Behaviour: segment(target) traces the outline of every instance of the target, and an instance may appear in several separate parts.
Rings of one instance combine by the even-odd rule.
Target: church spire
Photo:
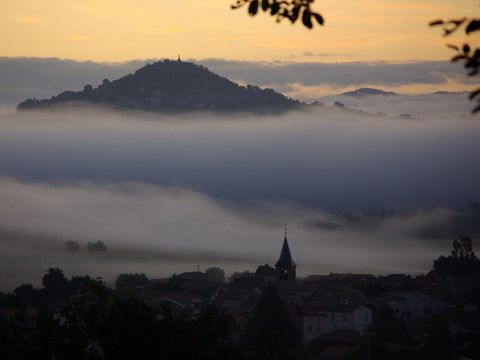
[[[281,268],[293,267],[297,266],[293,260],[289,247],[287,237],[287,226],[285,223],[285,229],[284,231],[285,235],[279,259],[275,265],[278,268],[282,267]]]
[[[277,276],[277,280],[279,284],[284,283],[292,283],[296,281],[296,264],[293,260],[289,247],[287,237],[287,226],[285,223],[284,234],[285,235],[281,251],[279,258],[275,265],[276,269]]]

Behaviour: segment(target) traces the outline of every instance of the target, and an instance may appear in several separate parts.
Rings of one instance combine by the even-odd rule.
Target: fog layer
[[[0,181],[0,271],[3,275],[0,288],[7,289],[26,281],[38,283],[45,269],[51,266],[60,266],[68,275],[88,273],[112,281],[119,272],[145,272],[152,277],[168,276],[175,272],[194,271],[199,264],[202,270],[209,266],[221,266],[229,272],[246,269],[254,270],[258,264],[269,263],[273,265],[279,253],[283,239],[283,222],[288,222],[290,246],[300,274],[357,271],[378,273],[395,272],[418,273],[430,269],[433,259],[447,252],[452,241],[430,230],[450,224],[458,214],[448,209],[441,209],[382,217],[357,214],[353,216],[336,215],[322,210],[269,202],[241,206],[223,203],[191,190],[169,188],[137,183],[70,182],[66,183],[27,183],[3,177]],[[101,254],[89,254],[85,248],[89,241],[103,241],[109,250]],[[73,254],[66,252],[66,241],[77,241],[82,247],[81,253]]]
[[[248,115],[224,116],[205,114],[167,116],[88,110],[67,113],[61,112],[19,113],[0,117],[0,271],[4,275],[0,288],[12,287],[20,281],[37,281],[48,266],[61,266],[69,274],[88,272],[111,280],[116,272],[145,271],[150,276],[164,276],[177,272],[219,264],[228,271],[256,268],[256,264],[274,263],[283,241],[283,224],[288,222],[291,247],[301,275],[333,271],[400,272],[414,273],[428,270],[434,258],[448,252],[452,237],[468,233],[478,237],[478,213],[465,214],[454,209],[480,198],[480,170],[478,166],[480,125],[477,120],[429,118],[415,120],[388,118],[328,107],[310,111],[289,113],[274,117],[255,117]],[[105,254],[90,255],[85,251],[75,255],[65,253],[65,242],[69,240],[76,240],[84,247],[88,241],[104,241],[109,249]],[[399,209],[422,208],[426,210],[396,212],[387,216],[366,216],[363,211],[374,208]]]
[[[245,202],[261,200],[291,202],[305,206],[333,209],[463,206],[466,202],[480,198],[480,169],[477,165],[480,152],[480,124],[475,120],[449,120],[430,119],[420,121],[367,116],[359,113],[320,107],[319,111],[291,113],[275,117],[227,116],[223,117],[206,114],[167,117],[88,112],[67,115],[62,113],[20,114],[4,118],[0,123],[0,174],[29,180],[52,181],[78,180],[137,181],[162,185],[190,188],[213,197],[236,202]]]

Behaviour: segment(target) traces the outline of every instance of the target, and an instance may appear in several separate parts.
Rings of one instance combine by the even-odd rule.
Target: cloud
[[[462,68],[456,64],[440,61],[401,63],[377,62],[351,62],[335,63],[313,62],[264,62],[230,61],[219,59],[207,59],[199,61],[214,71],[234,79],[249,83],[264,85],[274,85],[297,84],[305,86],[316,86],[325,85],[342,87],[347,86],[358,86],[366,84],[388,86],[392,87],[410,84],[427,84],[446,85],[449,80],[467,83],[467,79]]]
[[[317,57],[337,57],[352,56],[352,54],[342,53],[329,53],[321,52],[309,51],[305,51],[300,54],[300,57],[310,57],[308,58]],[[290,57],[290,58],[294,58],[297,57],[294,53]]]
[[[356,87],[369,86],[392,89],[428,85],[433,90],[464,89],[473,87],[473,82],[467,78],[461,66],[447,62],[412,62],[408,63],[364,62],[329,63],[321,62],[267,62],[231,61],[219,59],[205,59],[196,61],[207,66],[213,71],[243,84],[248,83],[280,90],[294,87],[303,91],[288,92],[288,95],[304,99],[312,99],[304,93],[314,93],[325,95],[325,91],[334,94]],[[104,78],[116,79],[134,71],[149,61],[141,60],[119,63],[109,63],[81,62],[51,58],[44,59],[36,58],[0,58],[0,102],[4,104],[17,104],[27,98],[47,98],[69,89],[74,90],[82,89],[85,84],[99,85]],[[86,38],[77,36],[71,40],[86,40]],[[316,56],[326,56],[326,54],[307,52]]]
[[[417,117],[423,105],[411,102],[395,104],[397,110],[407,109],[412,115],[412,120],[394,119],[328,107],[276,116],[257,117],[250,115],[225,116],[206,113],[171,116],[88,111],[65,113],[61,112],[19,113],[4,117],[0,124],[0,174],[26,179],[53,181],[77,180],[137,181],[169,186],[187,187],[216,198],[234,202],[271,201],[280,200],[318,208],[339,209],[366,208],[454,207],[479,198],[480,169],[476,165],[480,152],[478,140],[480,133],[479,123],[471,119],[460,119],[453,111],[448,119],[440,115],[452,100],[447,96],[438,102],[439,110],[433,108]]]
[[[64,60],[53,58],[14,58],[0,57],[0,104],[6,104],[15,105],[27,98],[48,98],[66,90],[81,90],[85,84],[99,85],[105,77],[111,80],[119,78],[134,71],[144,65],[148,61],[134,61],[122,63],[98,63],[87,61],[83,62],[70,60]],[[76,40],[82,40],[78,36]]]

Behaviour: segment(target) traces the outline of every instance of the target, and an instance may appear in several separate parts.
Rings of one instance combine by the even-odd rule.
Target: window
[[[330,319],[332,322],[335,321],[335,314],[331,313],[330,315]]]
[[[310,333],[312,332],[312,328],[311,325],[308,325],[307,328],[307,332]]]
[[[342,314],[342,321],[345,322],[346,322],[346,315],[344,314]]]

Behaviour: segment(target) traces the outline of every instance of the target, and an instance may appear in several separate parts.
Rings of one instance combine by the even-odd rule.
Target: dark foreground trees
[[[155,308],[149,305],[134,291],[115,291],[108,289],[100,279],[93,279],[87,276],[78,276],[67,279],[61,270],[52,268],[44,275],[44,287],[39,289],[27,284],[21,285],[12,293],[2,298],[2,309],[15,308],[15,318],[0,316],[0,359],[27,359],[86,360],[133,359],[137,360],[160,359],[204,360],[299,359],[303,357],[299,335],[275,289],[270,287],[260,302],[243,338],[231,315],[215,305],[208,302],[196,308],[171,308],[159,305]],[[46,297],[46,288],[52,289],[53,297]]]
[[[239,358],[238,349],[229,341],[234,326],[231,317],[212,305],[206,305],[193,314],[187,311],[174,313],[167,308],[156,311],[134,294],[111,294],[107,291],[97,291],[84,293],[71,299],[60,308],[42,307],[36,314],[32,315],[20,310],[14,320],[0,322],[0,359],[48,359],[67,360],[134,359],[138,360],[157,359],[211,359],[226,360]]]
[[[246,330],[243,341],[247,349],[249,357],[253,359],[263,360],[278,359],[294,359],[300,357],[300,335],[292,322],[288,312],[274,287],[269,287],[259,303],[255,313]]]

